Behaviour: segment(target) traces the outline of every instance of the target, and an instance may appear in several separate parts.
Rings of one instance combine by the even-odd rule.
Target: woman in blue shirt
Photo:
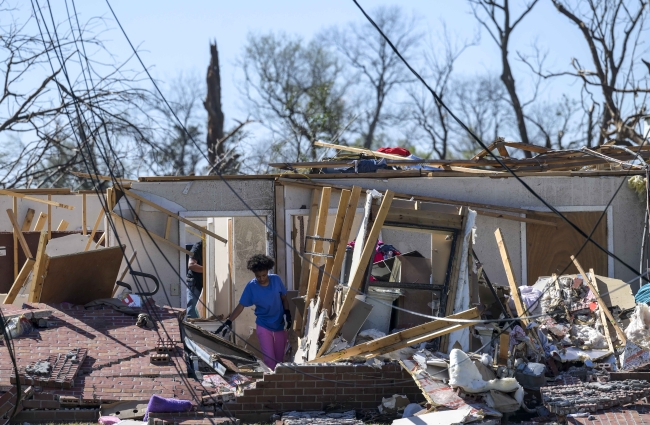
[[[274,371],[276,364],[283,361],[288,339],[286,330],[291,327],[292,321],[286,295],[287,291],[280,277],[274,274],[269,274],[269,270],[273,268],[275,264],[273,259],[263,254],[256,254],[247,261],[247,269],[253,272],[256,277],[246,285],[238,304],[225,322],[215,333],[225,336],[230,330],[233,322],[241,313],[245,307],[255,306],[256,324],[256,329],[261,348],[264,363]]]

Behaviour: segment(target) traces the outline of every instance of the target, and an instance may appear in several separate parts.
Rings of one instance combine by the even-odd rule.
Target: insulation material
[[[645,349],[650,349],[650,309],[647,304],[642,303],[637,305],[633,314],[630,320],[630,323],[625,330],[625,334],[628,339],[632,341],[638,346]]]
[[[468,256],[471,244],[473,244],[473,237],[475,226],[475,220],[477,215],[476,211],[469,209],[463,235],[462,246],[461,250],[462,254],[456,295],[454,302],[454,307],[453,312],[456,313],[470,309],[469,276],[469,265]],[[455,331],[449,335],[448,349],[452,349],[457,341],[463,351],[470,351],[470,328],[468,327],[463,329]]]
[[[489,381],[485,381],[477,367],[473,363],[467,354],[458,349],[453,349],[450,354],[450,367],[449,371],[450,377],[449,384],[453,387],[459,387],[469,393],[480,393],[492,390],[497,390],[505,393],[514,392],[521,388],[518,382],[513,378],[494,379]]]
[[[571,329],[571,337],[582,347],[590,349],[604,349],[608,348],[607,342],[602,334],[595,329],[591,327],[583,325],[573,325]]]

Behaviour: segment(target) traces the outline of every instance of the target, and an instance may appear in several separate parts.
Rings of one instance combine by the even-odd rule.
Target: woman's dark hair
[[[253,272],[258,272],[272,269],[274,267],[275,263],[273,259],[263,254],[256,254],[249,259],[247,263],[247,269]]]

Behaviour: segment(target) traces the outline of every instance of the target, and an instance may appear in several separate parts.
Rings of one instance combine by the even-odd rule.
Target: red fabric
[[[399,147],[393,147],[395,148],[387,147],[382,147],[377,150],[377,152],[381,152],[382,153],[398,155],[400,156],[407,157],[411,155],[410,151],[406,149]]]

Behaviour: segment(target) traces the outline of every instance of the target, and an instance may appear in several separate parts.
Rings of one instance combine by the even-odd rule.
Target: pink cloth
[[[288,339],[287,332],[286,330],[276,331],[272,331],[258,325],[256,328],[258,338],[263,356],[263,361],[270,369],[274,370],[276,365],[284,360],[284,355]]]

